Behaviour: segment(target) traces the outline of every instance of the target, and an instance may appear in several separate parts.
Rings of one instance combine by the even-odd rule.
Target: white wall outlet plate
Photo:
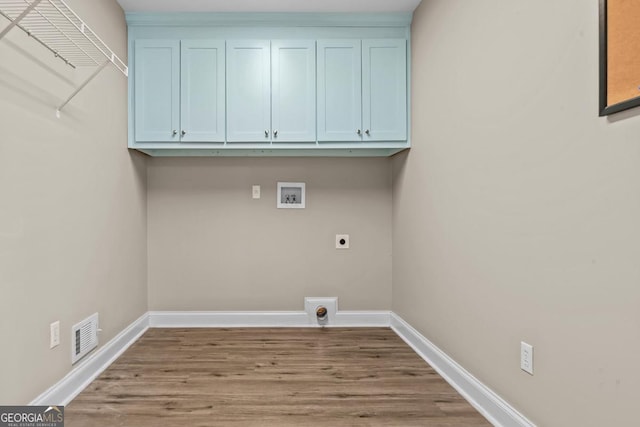
[[[260,199],[261,195],[261,189],[260,185],[253,185],[252,188],[252,198],[255,199]]]
[[[532,375],[533,375],[533,346],[524,342],[521,342],[521,357],[520,366],[522,370]]]
[[[50,347],[51,349],[59,345],[60,343],[60,323],[61,322],[57,321],[50,324]]]
[[[336,237],[336,249],[349,249],[350,245],[349,236],[348,234],[337,234]]]
[[[327,316],[326,321],[322,324],[330,324],[334,322],[336,313],[338,309],[338,297],[305,297],[305,312],[308,314],[309,324],[314,325],[318,325],[319,323],[317,318],[316,311],[319,306],[324,306],[327,310]]]

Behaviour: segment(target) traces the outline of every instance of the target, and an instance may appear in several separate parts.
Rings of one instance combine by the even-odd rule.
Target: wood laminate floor
[[[476,427],[491,425],[389,328],[296,328],[252,329],[150,329],[113,364],[65,408],[66,425],[72,427],[130,426],[135,427],[185,426],[192,427],[218,426],[448,426]]]

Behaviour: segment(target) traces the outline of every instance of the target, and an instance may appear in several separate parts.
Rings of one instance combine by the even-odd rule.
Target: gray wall
[[[98,311],[103,330],[99,341],[105,343],[146,311],[146,166],[143,156],[131,154],[126,150],[127,106],[126,78],[110,67],[106,69],[64,109],[60,120],[55,118],[55,106],[71,94],[75,85],[88,75],[86,71],[74,71],[16,28],[0,41],[0,260],[0,404],[26,404],[71,370],[71,325]],[[72,1],[68,2],[119,56],[126,58],[126,27],[123,13],[115,0]],[[49,323],[61,321],[61,345],[49,350]],[[0,17],[0,28],[8,22]]]
[[[302,310],[304,296],[338,296],[341,309],[391,309],[391,167],[389,159],[311,158],[155,158],[150,160],[148,169],[149,303],[150,310]],[[305,210],[276,208],[276,185],[278,181],[306,182],[307,197]],[[350,234],[350,250],[335,250],[335,234]],[[251,198],[251,186],[261,184],[262,196],[258,201]]]
[[[0,42],[0,228],[0,338],[4,344],[0,359],[0,403],[26,403],[70,371],[70,325],[98,310],[101,316],[103,344],[149,308],[157,310],[299,310],[304,296],[339,296],[342,309],[393,309],[476,376],[538,424],[548,426],[633,425],[640,370],[634,362],[640,350],[640,220],[640,121],[636,110],[607,119],[597,118],[597,3],[578,0],[539,2],[426,0],[416,13],[413,29],[413,149],[389,159],[146,159],[126,150],[126,79],[109,67],[72,102],[59,121],[54,116],[54,107],[87,73],[70,70],[16,30]],[[69,1],[121,57],[126,51],[126,29],[121,9],[111,0]],[[277,180],[306,181],[308,194],[306,211],[275,209],[275,188]],[[535,375],[531,377],[519,370],[519,340],[535,345]],[[62,344],[54,350],[48,348],[48,325],[57,319],[62,323]],[[350,233],[352,249],[344,252],[333,249],[335,233]],[[262,200],[251,200],[251,184],[262,184]]]
[[[413,149],[393,160],[393,309],[487,385],[542,426],[620,426],[637,424],[637,401],[640,370],[636,362],[640,347],[640,121],[638,109],[609,118],[598,118],[598,2],[578,0],[544,2],[425,0],[416,12],[413,27]],[[519,370],[519,346],[521,339],[534,345],[535,373],[533,377]]]

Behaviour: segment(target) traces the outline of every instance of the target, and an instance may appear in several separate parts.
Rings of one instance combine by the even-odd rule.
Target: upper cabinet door
[[[267,142],[271,140],[270,79],[270,41],[266,40],[253,41],[248,40],[227,41],[227,60],[227,142]]]
[[[225,46],[224,41],[196,40],[181,41],[181,142],[225,142]]]
[[[407,139],[407,92],[406,41],[402,39],[384,39],[382,40],[363,40],[362,64],[363,128],[364,134],[363,141],[403,141]]]
[[[317,43],[318,55],[318,80],[317,84],[318,92],[318,141],[362,141],[361,68],[361,40],[322,40]]]
[[[174,40],[135,40],[135,93],[134,106],[135,122],[135,140],[141,142],[175,142],[179,141],[178,131],[180,122],[179,113],[180,51],[179,42]]]
[[[272,120],[273,142],[316,142],[316,64],[315,41],[283,41],[272,41],[271,49],[272,55]]]

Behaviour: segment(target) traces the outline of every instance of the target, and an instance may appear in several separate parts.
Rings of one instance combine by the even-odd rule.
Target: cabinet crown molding
[[[185,12],[181,13],[169,12],[157,12],[153,13],[145,12],[128,12],[126,16],[127,25],[138,26],[154,26],[173,27],[206,26],[211,25],[229,27],[250,26],[269,26],[308,27],[312,26],[359,27],[393,27],[410,26],[414,14],[406,12],[382,13],[247,13],[243,12],[205,13]]]

